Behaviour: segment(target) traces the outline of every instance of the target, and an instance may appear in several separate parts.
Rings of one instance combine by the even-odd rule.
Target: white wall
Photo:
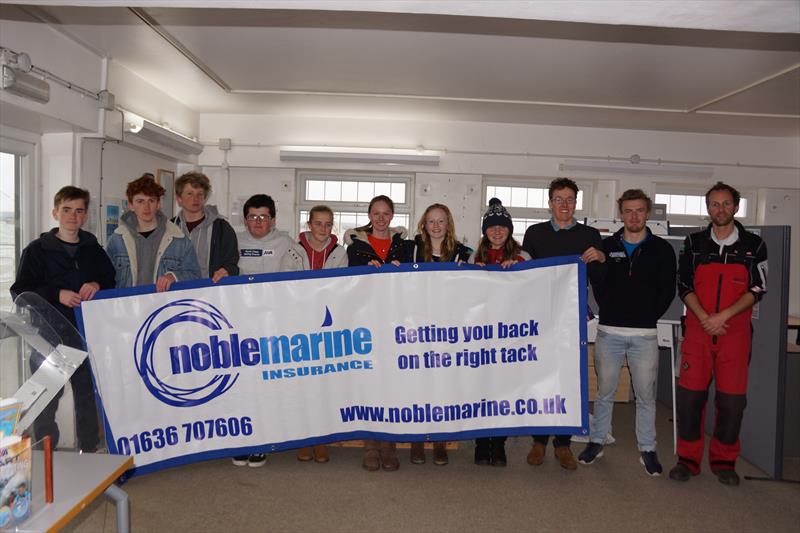
[[[176,172],[177,164],[174,160],[113,142],[104,142],[99,139],[84,138],[82,142],[82,149],[81,167],[79,184],[90,191],[93,202],[89,221],[85,228],[96,234],[105,245],[103,224],[97,222],[104,220],[101,215],[103,206],[111,199],[124,200],[127,183],[139,177],[146,172],[156,174],[158,169]],[[102,170],[101,167],[101,144],[102,146]]]
[[[422,145],[429,149],[444,150],[440,166],[433,173],[426,167],[396,166],[388,170],[415,173],[414,207],[411,220],[416,220],[431,202],[445,202],[453,210],[459,234],[473,247],[477,241],[482,207],[482,184],[486,176],[504,176],[550,179],[559,175],[558,163],[571,157],[628,157],[637,153],[642,159],[659,159],[694,164],[710,164],[714,171],[713,178],[699,182],[705,187],[720,179],[738,188],[758,191],[757,221],[760,225],[792,225],[793,264],[797,266],[800,231],[800,206],[795,205],[800,194],[800,142],[795,138],[780,138],[547,126],[433,121],[365,120],[316,117],[284,117],[261,115],[201,114],[200,119],[200,137],[203,142],[214,143],[220,138],[232,138],[233,148],[227,155],[227,162],[231,167],[230,189],[238,196],[263,192],[279,198],[279,226],[291,232],[297,232],[295,217],[289,220],[282,215],[288,211],[294,212],[294,195],[281,190],[283,183],[303,167],[279,161],[279,147],[283,145],[318,145],[410,148]],[[573,176],[594,181],[593,216],[610,218],[616,215],[616,198],[627,188],[642,188],[653,197],[658,182],[696,185],[698,180],[687,178],[653,178],[625,175],[599,174],[595,176]],[[220,174],[225,153],[210,145],[199,157],[199,163],[211,176]],[[790,302],[791,314],[800,314],[800,279],[793,271]],[[374,165],[326,164],[325,170],[384,171],[388,168]],[[789,203],[786,208],[772,209],[765,207],[770,202]],[[230,210],[221,197],[216,197],[222,211]],[[215,178],[215,187],[219,190],[225,181]],[[423,192],[430,184],[430,193]]]

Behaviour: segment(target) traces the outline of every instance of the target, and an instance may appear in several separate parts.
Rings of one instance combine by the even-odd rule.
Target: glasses
[[[557,197],[553,197],[551,200],[554,204],[559,205],[575,205],[576,203],[576,198],[572,197],[567,198]]]
[[[262,215],[250,214],[252,215],[247,215],[246,219],[249,221],[254,222],[259,221],[257,222],[262,222],[271,220],[272,217],[269,215]]]

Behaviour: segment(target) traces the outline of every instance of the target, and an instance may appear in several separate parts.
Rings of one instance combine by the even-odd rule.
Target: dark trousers
[[[72,386],[76,420],[76,432],[80,449],[89,452],[96,450],[99,442],[99,430],[94,391],[89,363],[87,358],[69,379]],[[63,393],[62,388],[35,420],[33,426],[37,441],[48,434],[52,439],[54,449],[58,444],[60,432],[55,419],[60,399]],[[46,358],[38,352],[33,352],[30,359],[31,372],[36,372]]]
[[[571,435],[555,435],[553,438],[553,446],[557,448],[562,447],[569,447],[571,443]],[[534,442],[540,444],[547,445],[550,437],[549,435],[537,435],[533,437]]]

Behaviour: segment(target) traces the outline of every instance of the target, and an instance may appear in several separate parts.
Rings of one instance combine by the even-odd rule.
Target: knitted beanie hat
[[[501,201],[497,198],[492,198],[489,202],[489,207],[483,216],[482,229],[483,234],[485,235],[488,228],[494,226],[504,226],[508,228],[510,233],[513,233],[513,224],[511,216],[507,210],[502,205]]]

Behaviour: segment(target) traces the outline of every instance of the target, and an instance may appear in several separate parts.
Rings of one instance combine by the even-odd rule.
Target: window
[[[667,205],[667,213],[670,225],[678,227],[683,226],[706,226],[709,220],[705,202],[705,194],[709,187],[700,188],[682,185],[656,184],[655,203]],[[741,196],[738,213],[734,217],[743,224],[755,224],[755,191],[740,190]]]
[[[549,196],[548,192],[550,180],[523,179],[509,178],[486,178],[484,190],[485,194],[484,205],[488,209],[488,201],[494,197],[498,198],[511,215],[514,225],[514,238],[521,243],[525,232],[530,225],[549,220],[551,216],[549,209]],[[589,215],[593,188],[591,182],[577,182],[579,189],[576,205],[575,217],[580,221]]]
[[[21,157],[10,153],[0,152],[0,310],[7,311],[11,309],[12,301],[9,290],[16,277],[17,262],[21,252],[20,215],[20,174]]]
[[[380,195],[388,196],[395,203],[395,213],[392,222],[393,227],[402,226],[409,230],[412,194],[412,176],[405,174],[354,174],[310,172],[300,172],[298,176],[300,198],[298,204],[300,230],[305,230],[310,208],[319,204],[328,205],[334,212],[334,226],[333,233],[342,238],[346,230],[368,224],[367,210],[372,197]]]

